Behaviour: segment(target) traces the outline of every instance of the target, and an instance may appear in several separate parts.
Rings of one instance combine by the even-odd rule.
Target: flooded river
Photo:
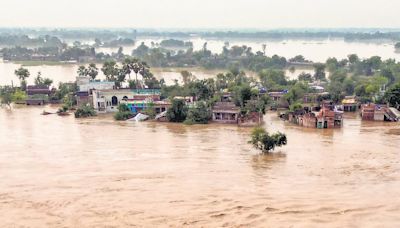
[[[305,129],[278,120],[275,113],[267,113],[264,128],[271,132],[280,131],[287,133],[289,144],[268,155],[261,155],[248,144],[250,129],[227,125],[211,125],[188,126],[177,124],[142,122],[115,122],[111,116],[101,116],[90,119],[75,119],[71,116],[61,117],[55,115],[41,116],[42,107],[24,107],[8,111],[0,108],[0,227],[118,227],[139,226],[152,227],[165,226],[180,227],[184,226],[197,227],[326,227],[400,227],[400,123],[362,122],[357,115],[346,115],[343,129],[327,130]],[[55,111],[56,107],[45,107],[49,110]]]

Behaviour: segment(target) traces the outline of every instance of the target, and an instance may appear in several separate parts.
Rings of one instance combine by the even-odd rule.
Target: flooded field
[[[400,123],[362,122],[357,115],[346,115],[343,129],[327,130],[305,129],[280,121],[273,112],[266,115],[264,127],[270,132],[281,131],[287,133],[289,144],[268,155],[260,155],[248,144],[250,129],[227,125],[203,125],[189,126],[174,124],[143,122],[115,122],[110,115],[78,120],[72,117],[41,116],[42,107],[24,107],[8,111],[0,108],[0,227],[120,227],[137,226],[154,227],[159,226],[188,227],[290,227],[295,224],[299,227],[400,227]],[[46,107],[47,111],[57,107]]]
[[[193,43],[193,50],[202,50],[204,43],[207,43],[207,48],[214,53],[221,53],[226,42],[228,42],[230,47],[235,45],[240,46],[245,45],[252,48],[253,52],[262,51],[262,45],[266,43],[266,52],[269,57],[275,54],[282,56],[288,59],[300,54],[308,60],[325,62],[328,57],[335,57],[339,59],[345,58],[350,54],[356,53],[363,58],[368,58],[375,55],[381,56],[383,59],[394,58],[400,58],[400,53],[395,53],[394,44],[396,42],[384,41],[360,42],[347,42],[342,39],[291,39],[281,40],[259,39],[236,39],[232,38],[228,39],[212,39],[196,37],[189,38],[191,39],[179,38],[174,38],[180,40],[189,41]],[[126,46],[123,50],[125,54],[131,54],[133,50],[143,42],[148,46],[151,47],[151,43],[159,43],[163,40],[169,38],[153,38],[139,37],[134,46]],[[117,52],[118,47],[114,48],[101,48],[98,50],[107,53]],[[93,41],[87,43],[92,44]]]
[[[77,72],[79,65],[77,64],[66,64],[62,65],[49,65],[27,66],[23,66],[30,71],[31,75],[27,80],[29,84],[34,84],[34,79],[39,71],[41,72],[42,76],[53,80],[53,86],[58,86],[59,82],[71,82],[76,80]],[[214,78],[219,73],[224,73],[229,70],[217,69],[210,70],[199,68],[151,68],[151,71],[157,79],[163,78],[168,86],[175,83],[175,79],[182,83],[181,71],[187,70],[199,79]],[[22,65],[8,62],[2,62],[0,59],[0,85],[11,85],[12,81],[15,85],[19,85],[19,79],[15,76],[14,71]],[[304,72],[313,74],[313,69],[307,68],[297,68],[293,73],[286,69],[286,75],[288,79],[297,79],[298,75]],[[99,71],[98,79],[104,80],[105,77],[101,70],[101,64],[97,64]],[[256,76],[256,73],[252,72],[246,72],[247,75],[252,76]],[[134,79],[134,74],[132,74],[130,78]]]

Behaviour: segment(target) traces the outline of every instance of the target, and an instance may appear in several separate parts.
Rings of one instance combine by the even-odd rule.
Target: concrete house
[[[118,106],[121,102],[126,104],[130,99],[131,101],[138,100],[140,96],[142,99],[149,98],[154,99],[155,96],[160,97],[160,90],[156,89],[119,89],[117,90],[114,89],[110,90],[92,90],[93,101],[93,105],[94,109],[98,112],[118,112]]]
[[[212,121],[220,123],[238,124],[238,121],[240,110],[240,108],[236,106],[233,102],[216,102],[212,109]]]

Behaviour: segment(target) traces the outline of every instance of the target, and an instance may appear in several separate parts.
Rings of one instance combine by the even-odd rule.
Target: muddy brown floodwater
[[[190,126],[144,122],[140,123],[131,122],[117,123],[109,116],[78,120],[72,116],[60,117],[55,115],[41,116],[42,107],[26,107],[7,111],[0,108],[0,227],[127,227],[131,226],[148,227],[222,227],[344,227],[400,227],[400,123],[362,122],[357,115],[346,115],[343,129],[329,130],[304,129],[278,120],[275,113],[268,113],[265,117],[265,128],[271,131],[283,131],[288,135],[289,144],[268,155],[259,155],[248,143],[250,129],[226,125],[214,125]],[[47,106],[47,110],[56,110]]]

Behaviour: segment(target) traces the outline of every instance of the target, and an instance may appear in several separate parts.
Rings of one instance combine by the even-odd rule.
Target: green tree
[[[400,109],[400,83],[398,83],[395,85],[386,92],[384,98],[390,105],[390,106],[394,107],[398,109]]]
[[[172,102],[171,108],[169,108],[166,115],[167,119],[171,122],[184,122],[187,116],[188,108],[185,103],[184,100],[178,99],[174,99]]]
[[[102,68],[101,69],[103,73],[108,81],[115,81],[117,80],[116,76],[117,77],[120,72],[120,71],[117,64],[114,60],[108,60],[110,61],[105,61]]]
[[[30,75],[30,73],[28,69],[21,67],[19,68],[18,69],[14,71],[14,73],[19,79],[21,84],[21,88],[24,92],[26,89],[26,80]]]
[[[185,121],[183,122],[186,124],[207,124],[211,117],[211,115],[210,111],[205,102],[198,102],[194,107],[190,107],[188,110],[187,116]]]
[[[321,63],[316,63],[313,65],[314,69],[314,73],[315,71],[314,76],[315,80],[320,81],[320,80],[324,80],[326,75],[325,72],[326,65]]]
[[[195,76],[190,72],[186,70],[184,70],[180,72],[182,77],[183,84],[186,85],[193,81],[195,78]]]
[[[267,153],[275,149],[275,147],[280,147],[287,144],[287,138],[285,134],[279,132],[274,134],[270,135],[268,133],[265,129],[260,127],[255,127],[257,128],[254,128],[251,134],[251,140],[248,142],[251,144],[257,149],[261,150],[263,153]]]
[[[79,65],[77,72],[78,76],[83,77],[87,76],[88,72],[85,66],[81,65],[80,67]]]
[[[7,86],[3,87],[0,87],[0,104],[4,105],[8,105],[6,106],[11,107],[12,98],[13,90],[11,87]]]
[[[43,85],[50,86],[53,82],[54,81],[48,78],[45,78],[41,77],[41,72],[39,71],[36,78],[34,80],[34,84],[37,85]]]
[[[96,76],[97,78],[98,73],[98,69],[96,65],[97,64],[91,63],[90,63],[87,69],[87,75],[91,77],[92,80],[95,80]]]
[[[259,72],[259,77],[260,81],[264,88],[266,88],[272,90],[281,88],[283,86],[287,85],[288,82],[284,71],[280,70],[271,69],[267,69]]]

